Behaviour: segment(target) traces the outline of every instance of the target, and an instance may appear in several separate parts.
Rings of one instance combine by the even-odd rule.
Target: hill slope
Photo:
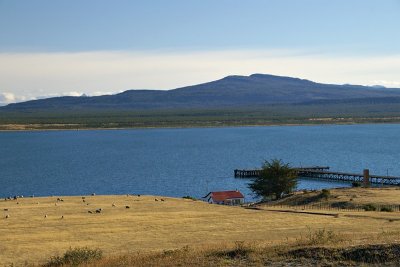
[[[368,102],[384,102],[388,101],[400,103],[400,89],[394,89],[349,85],[322,84],[296,78],[285,77],[261,74],[254,74],[249,76],[229,76],[216,81],[164,91],[160,90],[129,90],[119,94],[89,97],[58,97],[24,102],[13,104],[0,108],[0,110],[53,110],[58,109],[68,110],[105,109],[122,110],[164,109],[179,108],[192,108],[203,109],[226,107],[249,107],[269,105],[273,104],[316,103],[327,101],[340,102],[345,99],[348,103],[368,100]]]

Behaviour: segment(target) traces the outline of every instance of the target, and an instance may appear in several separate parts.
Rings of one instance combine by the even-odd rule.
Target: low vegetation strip
[[[345,261],[350,262],[364,263],[377,264],[394,263],[400,264],[400,244],[380,244],[376,245],[368,245],[345,248],[336,248],[316,247],[302,248],[291,251],[284,256],[295,258],[299,258],[310,259],[318,261],[337,262],[341,262]]]
[[[392,266],[398,266],[400,263],[400,245],[396,243],[388,244],[382,244],[360,245],[347,247],[345,246],[319,246],[297,245],[294,249],[291,245],[271,246],[259,246],[253,243],[236,242],[233,244],[227,244],[211,247],[204,247],[198,248],[186,246],[180,249],[170,250],[165,250],[161,252],[141,253],[133,253],[112,257],[97,258],[93,257],[86,262],[77,257],[76,262],[81,263],[88,267],[125,266],[224,266],[339,266],[353,266],[357,265],[368,266],[375,266],[379,265]],[[59,265],[51,260],[44,267],[67,266],[77,266],[77,264],[70,262]]]
[[[213,127],[236,126],[295,125],[342,124],[369,123],[400,123],[400,102],[395,104],[381,105],[376,104],[370,105],[360,105],[352,106],[339,104],[329,105],[274,105],[259,107],[248,107],[209,109],[200,109],[196,108],[186,109],[138,110],[101,109],[95,110],[71,110],[59,109],[51,111],[12,111],[0,110],[0,130],[32,130],[55,129],[112,129],[116,128],[189,127]]]

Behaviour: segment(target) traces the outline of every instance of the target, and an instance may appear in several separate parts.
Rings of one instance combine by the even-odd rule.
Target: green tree
[[[296,173],[294,169],[290,168],[289,164],[285,164],[280,160],[274,159],[264,163],[259,177],[254,180],[248,186],[257,196],[265,198],[269,197],[279,199],[285,194],[292,192],[297,186],[297,177]]]

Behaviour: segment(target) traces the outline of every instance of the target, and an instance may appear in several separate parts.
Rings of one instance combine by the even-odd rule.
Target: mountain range
[[[12,110],[16,111],[31,110],[49,111],[54,110],[96,110],[100,109],[113,110],[141,110],[187,108],[205,109],[230,107],[260,107],[268,105],[291,104],[301,104],[306,105],[318,103],[358,103],[362,102],[373,103],[383,103],[390,102],[400,103],[400,89],[377,86],[372,86],[323,84],[303,79],[263,74],[253,74],[249,76],[228,76],[219,80],[170,90],[128,90],[118,94],[89,97],[85,96],[77,97],[68,96],[43,99],[11,104],[0,108],[0,110]]]

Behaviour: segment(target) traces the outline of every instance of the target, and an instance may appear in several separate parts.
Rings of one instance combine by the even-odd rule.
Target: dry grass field
[[[371,188],[354,187],[356,188],[343,188],[333,189],[329,190],[330,196],[327,202],[331,203],[346,202],[352,203],[355,205],[360,205],[373,203],[379,205],[400,205],[400,187],[393,187]],[[304,191],[297,191],[293,196],[277,201],[277,203],[288,204],[292,205],[297,203],[298,204],[304,202],[304,200],[310,199],[320,193],[320,191],[313,192],[311,191],[302,192]]]
[[[234,207],[214,205],[192,200],[149,196],[125,196],[85,196],[85,203],[81,196],[21,198],[17,200],[0,200],[0,262],[4,265],[14,264],[18,266],[25,263],[38,264],[45,262],[52,256],[64,253],[68,248],[81,247],[100,248],[106,257],[112,257],[139,251],[143,252],[158,251],[181,248],[185,246],[200,247],[232,243],[240,241],[269,245],[297,242],[312,232],[324,229],[333,231],[352,244],[366,244],[372,242],[396,242],[400,232],[400,212],[335,212],[323,211],[310,214],[287,211],[272,208],[257,210]],[[342,194],[357,195],[356,201],[394,203],[400,203],[400,190],[394,189],[345,189]],[[96,213],[95,209],[102,209],[101,213]],[[56,201],[59,197],[64,201]]]

